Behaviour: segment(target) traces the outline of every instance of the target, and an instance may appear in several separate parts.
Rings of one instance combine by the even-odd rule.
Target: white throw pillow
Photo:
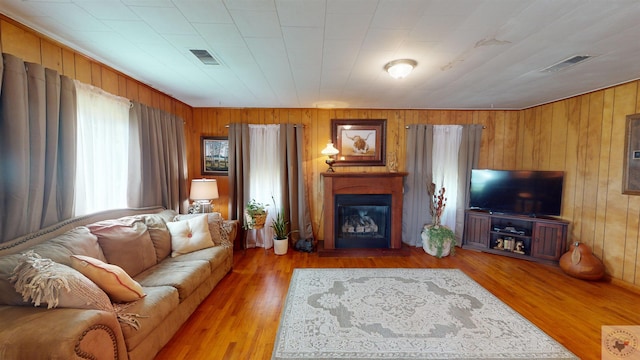
[[[224,245],[225,241],[228,242],[228,236],[223,236],[222,229],[221,229],[224,222],[222,217],[220,213],[215,212],[213,213],[207,213],[206,215],[210,234],[215,245],[216,246],[220,245]],[[172,221],[179,221],[191,219],[195,217],[201,216],[204,214],[180,214],[175,217]]]
[[[181,221],[167,223],[171,236],[172,251],[171,256],[174,257],[206,248],[213,247],[214,245],[208,226],[207,219],[207,214],[204,215]]]
[[[90,279],[99,286],[102,290],[108,294],[112,301],[117,302],[129,302],[138,300],[145,296],[145,294],[140,284],[134,280],[121,268],[115,265],[105,263],[97,259],[86,256],[78,255],[71,255],[71,263],[72,267]]]

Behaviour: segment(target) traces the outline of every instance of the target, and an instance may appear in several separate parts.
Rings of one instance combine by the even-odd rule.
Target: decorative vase
[[[288,237],[284,239],[276,239],[275,236],[273,240],[274,242],[274,253],[277,255],[283,255],[287,253],[288,249],[289,242]]]
[[[421,233],[422,242],[424,251],[429,254],[438,258],[441,258],[447,256],[452,253],[452,246],[455,246],[455,235],[448,227],[441,225],[425,225]]]
[[[571,244],[569,251],[562,255],[559,262],[559,265],[562,270],[569,275],[584,280],[599,280],[605,275],[604,266],[602,262],[598,258],[594,256],[589,246],[577,241]]]

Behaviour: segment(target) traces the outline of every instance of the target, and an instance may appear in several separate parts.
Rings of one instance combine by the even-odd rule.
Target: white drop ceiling
[[[640,78],[640,1],[634,0],[245,0],[105,0],[0,0],[0,12],[74,49],[194,107],[261,107],[294,108],[323,107],[409,109],[522,109]],[[398,58],[413,58],[419,64],[409,77],[399,80],[391,78],[384,70],[385,63]],[[591,55],[592,59],[556,72],[544,72],[540,70],[576,55]],[[205,65],[192,54],[193,49],[207,50],[221,65]]]

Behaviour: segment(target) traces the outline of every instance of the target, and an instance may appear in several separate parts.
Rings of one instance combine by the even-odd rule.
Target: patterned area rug
[[[572,353],[460,271],[455,269],[295,269],[280,322],[272,359],[282,360],[304,359],[578,359]]]

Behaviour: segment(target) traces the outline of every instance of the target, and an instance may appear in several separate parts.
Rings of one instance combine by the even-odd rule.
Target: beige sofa
[[[160,208],[146,208],[108,211],[69,220],[0,245],[0,359],[152,359],[171,338],[222,278],[232,269],[232,244],[237,231],[235,222],[223,221],[219,214],[207,214],[207,224],[215,246],[172,257],[171,233],[165,223],[193,218],[198,215],[179,215],[173,211]],[[145,296],[137,301],[116,305],[121,314],[133,315],[139,326],[137,330],[125,322],[119,322],[119,316],[113,311],[58,307],[50,309],[45,305],[36,308],[31,301],[25,301],[9,279],[17,265],[29,250],[56,263],[71,266],[70,255],[82,255],[120,266],[142,287]],[[99,232],[113,221],[124,227],[105,235]]]

